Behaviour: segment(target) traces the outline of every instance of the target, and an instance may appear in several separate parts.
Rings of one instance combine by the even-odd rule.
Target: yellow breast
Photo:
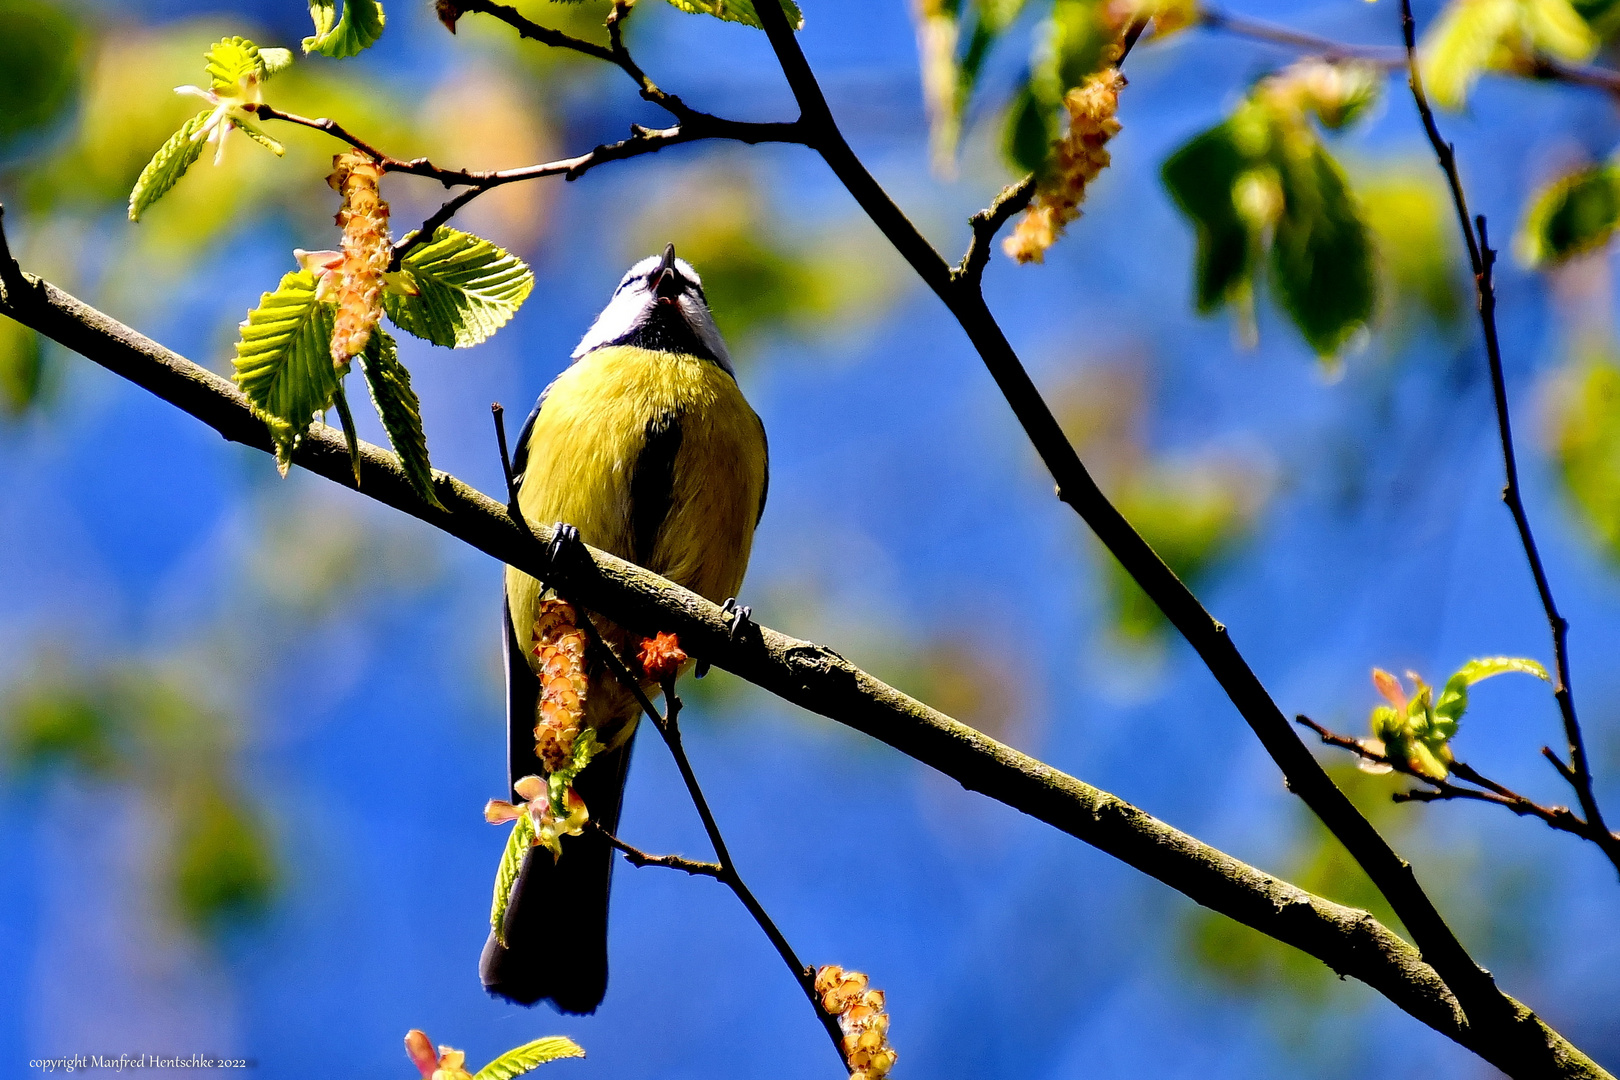
[[[710,360],[625,346],[597,348],[571,366],[552,384],[528,441],[528,456],[518,497],[526,518],[543,526],[563,521],[578,528],[586,544],[632,559],[631,479],[651,422],[673,412],[682,428],[668,511],[644,566],[716,602],[737,593],[745,572],[766,482],[766,448],[763,427],[730,374]],[[531,576],[507,568],[507,594],[518,636],[527,653],[539,585]]]

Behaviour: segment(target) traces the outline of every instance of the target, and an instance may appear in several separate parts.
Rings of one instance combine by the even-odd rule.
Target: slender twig
[[[725,881],[725,871],[721,864],[694,860],[677,855],[652,855],[624,841],[593,820],[589,825],[603,836],[611,846],[620,851],[629,863],[639,868],[650,867],[660,867],[680,870],[694,876],[705,876]]]
[[[953,281],[970,283],[975,286],[981,280],[991,254],[991,246],[995,236],[1008,219],[1028,206],[1036,191],[1037,179],[1033,173],[1014,184],[1004,187],[986,209],[975,214],[969,219],[972,232],[970,243],[960,262],[951,272]]]
[[[1478,313],[1486,349],[1505,478],[1502,497],[1513,518],[1551,633],[1555,662],[1554,695],[1559,708],[1570,756],[1569,780],[1596,841],[1620,872],[1620,843],[1606,826],[1594,793],[1592,774],[1570,687],[1570,667],[1567,640],[1569,625],[1557,607],[1522,499],[1497,325],[1493,272],[1497,253],[1490,247],[1485,215],[1470,216],[1453,146],[1442,137],[1425,92],[1416,56],[1415,27],[1409,0],[1401,0],[1401,17],[1410,89],[1426,133],[1447,180],[1459,225],[1465,238],[1475,282]]]
[[[25,291],[27,285],[20,265],[10,250],[4,227],[5,208],[0,204],[0,297],[9,298],[13,303]]]
[[[1331,60],[1357,60],[1393,70],[1405,67],[1406,61],[1401,48],[1376,45],[1350,44],[1214,9],[1203,9],[1199,16],[1199,24],[1207,28],[1250,40],[1310,52]],[[1503,73],[1603,90],[1612,95],[1620,96],[1620,72],[1594,65],[1574,64],[1544,56],[1536,56],[1523,67]]]
[[[587,616],[580,620],[594,649],[599,652],[618,681],[631,692],[640,707],[661,735],[675,762],[718,860],[720,872],[715,876],[729,887],[765,934],[798,983],[843,1061],[843,1037],[836,1021],[825,1009],[815,987],[815,970],[803,964],[782,932],[740,875],[685,752],[678,726],[678,716],[682,706],[672,678],[661,684],[667,709],[661,714],[628,667]],[[562,594],[553,580],[546,584]]]
[[[1361,740],[1334,732],[1300,714],[1295,721],[1316,733],[1323,743],[1349,751],[1366,760],[1430,785],[1430,789],[1396,792],[1391,797],[1398,802],[1430,802],[1450,800],[1473,800],[1500,805],[1521,816],[1537,818],[1552,828],[1604,846],[1603,834],[1571,811],[1568,807],[1543,805],[1483,775],[1464,762],[1452,761],[1449,774],[1486,790],[1476,790],[1459,786],[1446,779],[1438,779],[1413,769],[1408,762],[1374,750]]]
[[[754,4],[800,109],[808,140],[895,248],[948,307],[967,334],[1057,484],[1058,497],[1071,506],[1197,652],[1281,770],[1290,789],[1303,800],[1356,859],[1410,931],[1421,950],[1456,993],[1474,1023],[1503,1018],[1504,999],[1490,974],[1474,962],[1420,885],[1410,865],[1400,857],[1335,784],[1298,735],[1219,623],[1099,489],[990,311],[976,281],[954,277],[950,267],[865,168],[842,135],[781,7],[770,0]]]
[[[498,403],[492,403],[491,408],[504,480],[508,495],[507,511],[518,528],[533,539],[533,534],[526,517],[520,508],[518,479],[514,471],[504,421],[504,407]]]
[[[686,649],[792,703],[864,733],[963,784],[1084,841],[1212,909],[1320,960],[1336,973],[1363,981],[1411,1016],[1519,1079],[1614,1080],[1609,1074],[1521,1004],[1513,1008],[1538,1033],[1550,1064],[1526,1064],[1501,1027],[1469,1024],[1452,989],[1414,947],[1363,910],[1344,907],[1256,869],[1135,807],[919,703],[855,667],[834,651],[758,625],[756,633],[732,637],[729,613],[675,584],[603,552],[589,550],[565,582],[573,596],[624,628],[675,631]],[[191,415],[226,439],[269,454],[274,447],[266,426],[234,385],[48,283],[27,275],[0,303],[1,312]],[[555,572],[542,547],[552,539],[549,529],[522,530],[499,503],[446,474],[435,474],[436,506],[423,500],[392,453],[362,442],[367,497],[418,519],[502,562],[540,578]],[[354,488],[348,449],[339,432],[316,423],[293,452],[293,463],[340,486]]]

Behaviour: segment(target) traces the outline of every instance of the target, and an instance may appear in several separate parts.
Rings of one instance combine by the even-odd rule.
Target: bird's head
[[[632,345],[656,351],[695,355],[712,361],[731,373],[731,358],[709,312],[700,277],[688,263],[676,257],[673,243],[659,256],[650,256],[635,264],[621,280],[607,307],[601,312],[571,356],[576,360],[596,349],[612,345]]]

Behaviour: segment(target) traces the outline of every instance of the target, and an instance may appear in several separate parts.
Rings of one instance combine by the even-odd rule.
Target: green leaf
[[[285,274],[275,292],[262,294],[260,303],[241,325],[241,340],[237,341],[234,378],[258,414],[266,420],[276,446],[278,467],[285,476],[292,450],[316,416],[330,406],[339,384],[330,353],[333,324],[333,306],[315,300],[316,283],[311,273],[301,270]]]
[[[499,942],[505,946],[504,922],[513,888],[522,869],[523,863],[533,845],[535,832],[529,813],[523,813],[516,820],[509,836],[497,873],[490,919],[492,928]]]
[[[341,382],[334,394],[333,403],[338,413],[350,458],[351,467],[357,489],[361,484],[361,457],[359,436]]]
[[[488,339],[513,316],[532,290],[533,275],[526,263],[483,238],[441,226],[431,240],[412,249],[400,264],[418,290],[417,296],[385,290],[384,305],[389,318],[404,331],[446,347],[467,347]]]
[[[47,385],[47,366],[39,335],[35,331],[8,318],[0,317],[0,417],[19,418],[39,403]]]
[[[1424,40],[1422,62],[1424,82],[1432,99],[1444,108],[1462,108],[1475,81],[1483,71],[1525,69],[1542,55],[1576,61],[1588,59],[1596,49],[1599,39],[1569,0],[1451,0]]]
[[[1197,136],[1169,157],[1161,169],[1161,177],[1175,202],[1195,226],[1197,241],[1195,272],[1197,310],[1204,314],[1213,311],[1250,289],[1255,269],[1256,244],[1248,221],[1239,213],[1232,196],[1239,178],[1250,169],[1247,157],[1240,147],[1231,124],[1227,122]]]
[[[547,794],[553,813],[560,818],[567,815],[563,800],[566,792],[579,774],[602,748],[594,729],[584,728],[573,743],[571,760],[565,767],[547,776]]]
[[[396,342],[379,326],[374,329],[361,358],[361,364],[376,408],[413,490],[432,506],[443,509],[433,487],[431,466],[421,420],[419,400],[411,387],[408,370],[398,361]]]
[[[1013,102],[1006,119],[1003,137],[1003,153],[1016,171],[1042,173],[1046,170],[1054,144],[1060,133],[1057,109],[1042,101],[1026,82]]]
[[[285,156],[285,149],[281,143],[271,137],[256,125],[243,118],[233,118],[230,122],[247,137],[279,156]]]
[[[1569,0],[1524,0],[1525,21],[1528,35],[1536,52],[1562,59],[1576,61],[1589,59],[1597,49],[1598,41],[1591,27],[1582,15]]]
[[[1273,289],[1280,303],[1311,346],[1322,357],[1333,357],[1372,315],[1376,299],[1377,278],[1371,239],[1339,166],[1318,143],[1304,161],[1291,161],[1281,174],[1284,196],[1284,210],[1276,225],[1272,249]]]
[[[1055,0],[1045,40],[1037,42],[1032,68],[1036,73],[1037,90],[1054,103],[1059,103],[1066,91],[1077,86],[1103,66],[1105,47],[1113,42],[1115,33],[1105,16],[1104,5],[1096,0]]]
[[[1513,672],[1527,674],[1549,682],[1551,678],[1543,665],[1532,659],[1500,656],[1472,660],[1459,669],[1454,678],[1462,677],[1469,686],[1501,674]]]
[[[506,1052],[487,1064],[474,1076],[473,1080],[512,1080],[548,1062],[563,1058],[584,1058],[585,1051],[570,1039],[560,1036],[553,1036],[539,1039]]]
[[[352,57],[374,44],[382,34],[386,20],[380,0],[344,0],[341,20],[336,15],[337,0],[310,0],[309,8],[316,35],[303,39],[302,46],[304,53],[318,52],[333,58]]]
[[[213,110],[203,110],[189,120],[163,144],[140,174],[130,194],[128,206],[129,221],[138,221],[141,214],[171,189],[203,153],[205,139],[195,138]]]
[[[37,0],[10,0],[0,5],[0,152],[9,150],[12,145],[44,131],[65,114],[73,102],[80,80],[80,59],[84,37],[74,19],[58,5]]]
[[[672,6],[689,13],[707,14],[726,21],[731,21],[757,28],[762,28],[753,0],[669,0]],[[791,0],[779,0],[790,26],[795,29],[802,29],[804,21],[799,7]]]
[[[206,70],[216,91],[239,91],[242,81],[250,77],[261,77],[265,71],[258,47],[251,41],[238,35],[215,43],[205,55]]]
[[[1525,658],[1503,657],[1489,657],[1469,661],[1449,678],[1434,709],[1435,716],[1449,726],[1449,730],[1443,729],[1443,724],[1436,723],[1434,734],[1444,739],[1450,738],[1468,705],[1468,688],[1477,683],[1500,674],[1516,672],[1532,675],[1545,681],[1551,681],[1546,669],[1537,661]]]
[[[1435,103],[1445,108],[1458,109],[1465,104],[1468,93],[1481,73],[1495,61],[1503,50],[1503,42],[1517,27],[1519,19],[1519,0],[1453,0],[1442,12],[1425,37],[1422,52],[1422,76],[1426,90]]]
[[[292,64],[294,57],[290,49],[283,48],[261,48],[258,53],[262,71],[265,76],[273,75],[287,68]]]
[[[1546,266],[1602,247],[1609,242],[1620,223],[1620,169],[1607,163],[1556,180],[1536,195],[1526,216],[1517,244],[1521,259],[1533,266]]]

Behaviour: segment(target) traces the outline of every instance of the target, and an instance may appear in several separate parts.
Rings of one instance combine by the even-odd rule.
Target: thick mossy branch
[[[763,628],[732,641],[729,617],[720,607],[632,564],[592,549],[589,563],[570,570],[564,583],[571,597],[636,632],[675,631],[687,650],[794,703],[866,733],[964,784],[1101,849],[1210,908],[1318,958],[1336,972],[1367,983],[1409,1014],[1517,1077],[1605,1078],[1610,1075],[1514,1001],[1521,1023],[1535,1028],[1543,1045],[1542,1066],[1526,1072],[1500,1027],[1469,1025],[1448,987],[1412,946],[1365,912],[1330,902],[1256,869],[1081,781],[985,736],[882,683],[829,649]],[[175,405],[234,441],[270,453],[270,434],[232,384],[47,283],[19,274],[0,243],[0,311]],[[362,443],[359,491],[371,498],[412,515],[500,560],[532,573],[544,573],[549,528],[520,529],[501,504],[446,474],[434,474],[441,510],[419,498],[392,453]],[[342,431],[316,424],[293,454],[294,463],[347,488],[358,486]]]

